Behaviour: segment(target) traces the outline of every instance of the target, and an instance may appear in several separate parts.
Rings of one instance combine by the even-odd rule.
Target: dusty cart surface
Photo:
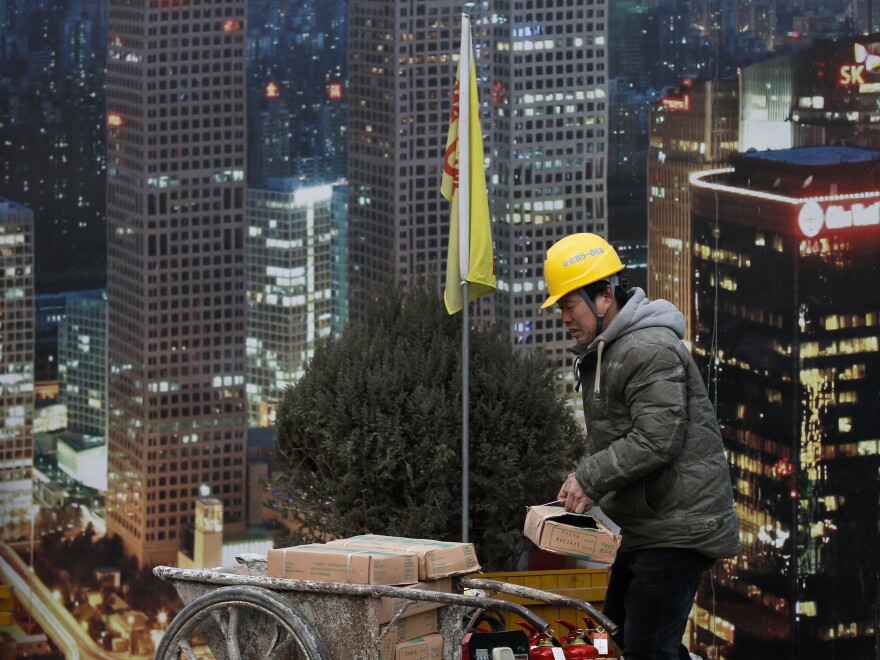
[[[442,660],[460,660],[462,639],[477,615],[485,610],[506,611],[544,631],[550,630],[549,624],[518,603],[490,598],[486,593],[502,593],[580,609],[609,631],[616,632],[616,626],[588,603],[558,594],[476,577],[455,578],[453,592],[431,591],[409,587],[307,581],[268,577],[266,557],[257,555],[238,556],[239,566],[208,570],[180,569],[158,565],[153,573],[173,584],[185,606],[169,625],[157,648],[155,659],[194,658],[242,659],[271,658],[297,660],[376,660],[386,632],[410,609],[425,603],[439,603],[439,632],[443,640]],[[399,606],[391,620],[380,626],[380,610],[384,599],[397,599]]]

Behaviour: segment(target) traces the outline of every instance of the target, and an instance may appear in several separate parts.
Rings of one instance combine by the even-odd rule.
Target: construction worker
[[[647,299],[643,289],[626,290],[622,263],[613,248],[600,236],[582,232],[561,239],[548,250],[543,270],[549,294],[542,307],[559,306],[562,321],[575,339],[574,373],[582,395],[588,435],[588,454],[563,484],[557,496],[567,511],[586,512],[596,505],[621,528],[622,542],[611,572],[604,612],[621,627],[614,638],[627,660],[690,658],[681,640],[701,576],[718,558],[731,557],[740,551],[737,517],[734,509],[730,476],[715,412],[695,363],[681,339],[685,329],[684,318],[671,302]]]

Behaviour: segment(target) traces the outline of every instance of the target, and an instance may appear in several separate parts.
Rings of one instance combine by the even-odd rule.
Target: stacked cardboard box
[[[415,553],[391,552],[361,548],[348,548],[323,544],[311,544],[299,546],[268,550],[267,576],[303,580],[382,585],[403,585],[415,582],[418,577],[418,562]]]
[[[418,556],[419,580],[430,580],[477,571],[480,567],[478,563],[473,545],[469,543],[445,542],[426,539],[414,539],[370,534],[332,541],[328,545],[350,548],[369,548],[390,552],[413,553]]]
[[[394,625],[385,625],[380,628],[381,645],[379,652],[379,660],[396,660],[401,657],[411,660],[422,657],[427,658],[435,657],[429,653],[430,644],[435,638],[439,638],[439,609],[433,609],[428,611],[410,615],[399,619]],[[428,655],[420,656],[418,650],[421,646]],[[408,655],[402,656],[398,653],[401,648]],[[442,653],[442,639],[439,649]]]
[[[375,535],[363,535],[324,543],[269,550],[267,576],[306,580],[407,586],[415,589],[442,592],[452,591],[452,576],[474,572],[480,569],[473,544]],[[379,616],[381,644],[378,660],[434,660],[442,657],[443,641],[438,632],[441,603],[403,598],[381,598]],[[402,614],[389,624],[402,609]]]

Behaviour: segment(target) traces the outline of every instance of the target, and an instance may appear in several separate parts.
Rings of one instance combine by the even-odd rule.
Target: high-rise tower
[[[0,197],[0,266],[2,273],[0,280],[0,513],[7,522],[23,522],[29,516],[28,509],[32,501],[34,381],[34,336],[33,213],[25,207]],[[4,535],[11,526],[7,524],[4,528]]]
[[[738,97],[736,80],[708,81],[693,85],[684,85],[668,94],[651,106],[650,125],[650,147],[648,165],[648,295],[652,298],[662,298],[674,303],[686,318],[685,340],[690,342],[692,338],[693,283],[691,261],[692,250],[689,176],[694,172],[723,164],[736,152],[738,132]]]
[[[603,0],[526,2],[503,0],[495,3],[492,66],[494,117],[490,201],[494,223],[498,288],[495,295],[497,319],[507,326],[515,346],[544,348],[560,366],[568,362],[567,349],[573,342],[553,313],[537,314],[544,297],[543,262],[547,248],[567,234],[587,231],[607,236],[608,222],[606,215],[607,91],[606,4]],[[574,391],[569,369],[562,369],[568,392]]]
[[[109,533],[122,536],[126,550],[144,564],[176,561],[184,526],[192,522],[194,504],[204,484],[222,504],[228,522],[244,517],[245,397],[245,0],[110,0],[107,88],[108,158],[107,215],[108,230],[109,422],[107,520]]]
[[[318,342],[330,336],[332,325],[332,308],[331,205],[333,185],[298,187],[296,179],[272,180],[274,187],[262,190],[253,188],[248,191],[248,267],[247,290],[248,306],[247,335],[249,422],[251,426],[274,426],[276,410],[287,386],[296,383],[303,374]]]
[[[103,289],[73,293],[67,297],[64,317],[60,323],[58,342],[59,381],[68,413],[68,430],[106,438],[107,430],[107,372],[106,357],[107,335],[107,308],[106,293]]]
[[[452,56],[459,52],[462,3],[456,0],[352,0],[349,9],[349,239],[350,311],[353,321],[364,316],[371,294],[386,289],[391,280],[407,282],[429,275],[439,288],[444,276],[450,207],[439,192],[456,66]]]
[[[877,414],[877,383],[880,376],[880,290],[870,284],[880,266],[876,245],[880,237],[880,197],[873,174],[880,163],[879,152],[848,147],[810,147],[740,154],[733,159],[734,167],[692,174],[691,194],[694,289],[694,356],[707,378],[728,452],[743,549],[739,556],[717,563],[713,581],[697,599],[697,652],[704,656],[733,660],[761,657],[872,657],[876,647],[876,606],[880,547],[878,493],[880,418]]]

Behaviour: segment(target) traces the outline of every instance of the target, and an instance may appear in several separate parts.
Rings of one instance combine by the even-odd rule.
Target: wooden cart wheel
[[[305,615],[285,599],[266,589],[247,586],[226,586],[209,592],[192,601],[172,620],[157,649],[155,659],[162,660],[204,658],[209,644],[213,656],[219,660],[235,660],[265,658],[300,660],[331,660],[331,656],[315,628]]]

